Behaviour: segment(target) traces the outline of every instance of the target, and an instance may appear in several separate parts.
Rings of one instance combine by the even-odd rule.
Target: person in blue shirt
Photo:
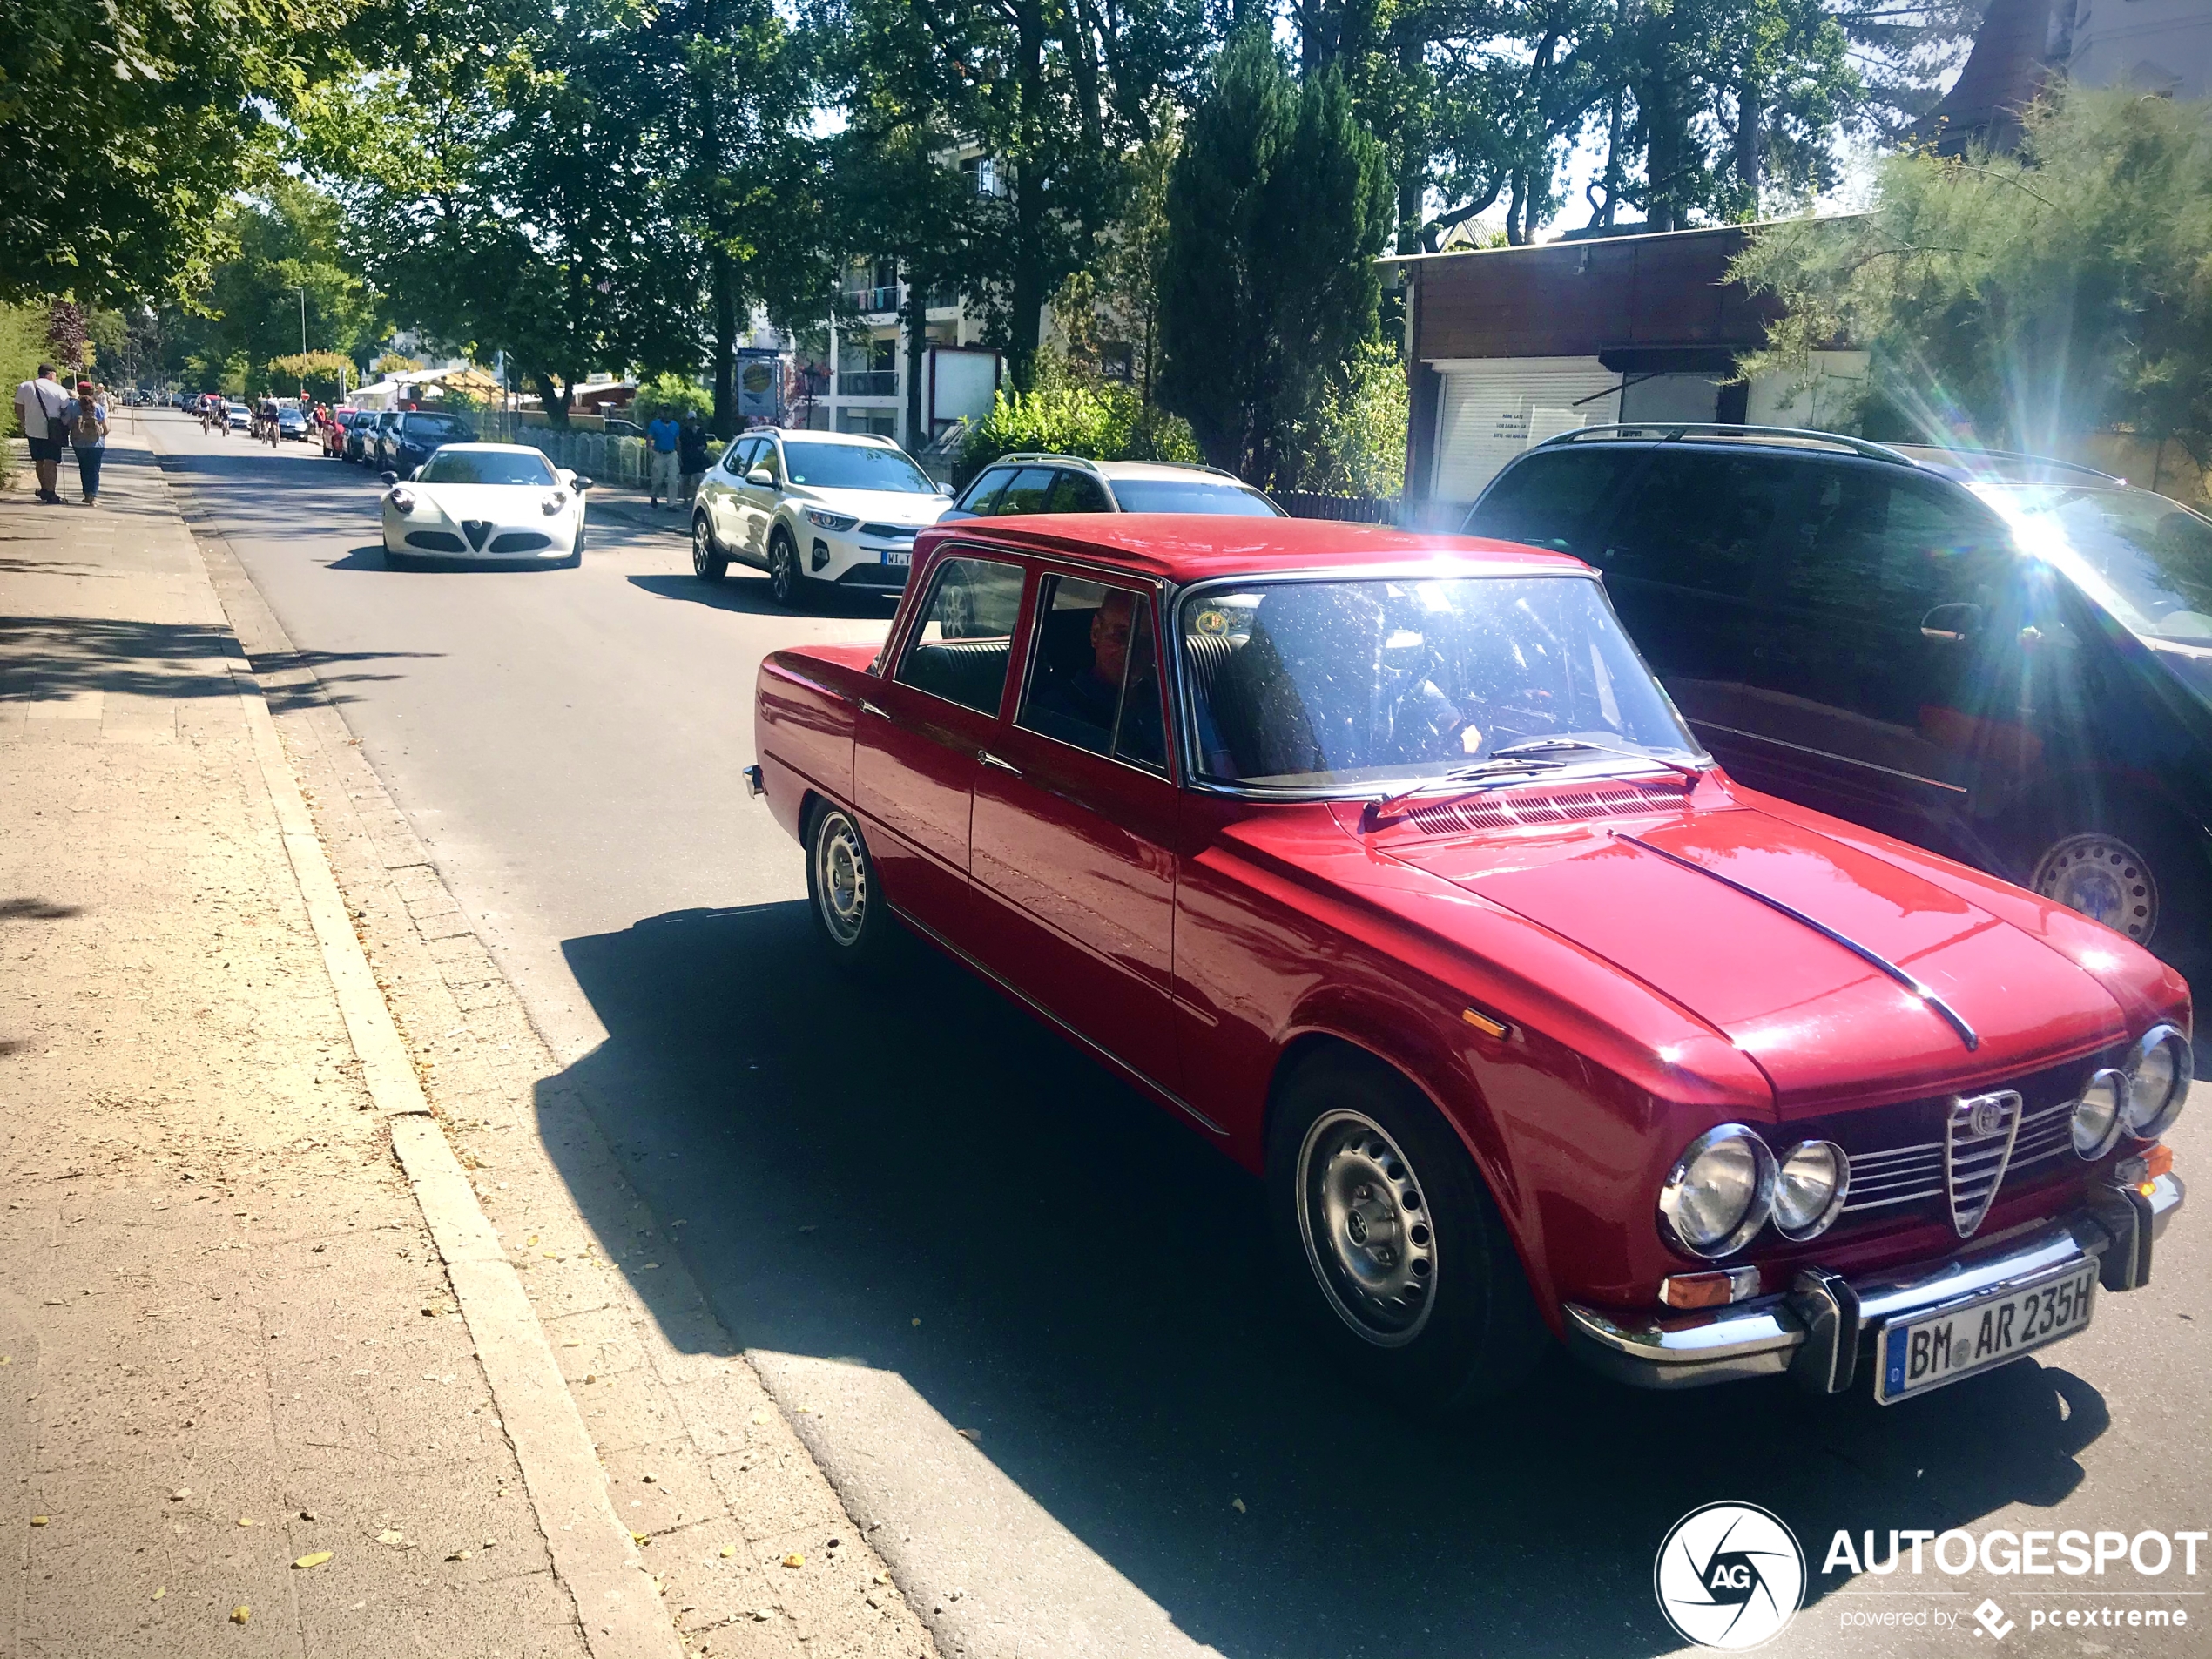
[[[661,413],[647,426],[645,432],[650,451],[649,505],[660,505],[664,500],[670,508],[676,508],[679,481],[679,426],[667,413]]]

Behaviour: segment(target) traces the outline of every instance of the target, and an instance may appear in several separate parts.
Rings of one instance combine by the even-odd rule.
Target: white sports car
[[[381,502],[386,563],[398,565],[415,556],[522,563],[579,563],[584,545],[584,493],[592,481],[552,467],[542,452],[522,445],[464,443],[442,446],[403,481],[389,470],[381,475],[388,487]]]

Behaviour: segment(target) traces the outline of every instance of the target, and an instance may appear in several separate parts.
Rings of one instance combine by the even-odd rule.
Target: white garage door
[[[1504,464],[1532,443],[1575,426],[1604,424],[1617,421],[1620,378],[1594,357],[1553,357],[1433,362],[1443,376],[1432,494],[1438,500],[1471,502]]]

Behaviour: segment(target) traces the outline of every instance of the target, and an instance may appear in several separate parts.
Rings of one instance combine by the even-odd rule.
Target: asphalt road
[[[599,515],[579,571],[388,572],[375,553],[374,481],[293,445],[276,454],[157,415],[161,443],[341,704],[344,717],[575,1076],[587,1079],[654,1208],[688,1219],[685,1255],[728,1327],[750,1348],[856,1363],[901,1379],[942,1422],[974,1431],[996,1469],[1193,1636],[1230,1656],[1650,1655],[1681,1647],[1654,1606],[1653,1553],[1677,1516],[1721,1498],[1762,1504],[1792,1527],[1810,1558],[1809,1604],[1772,1652],[1851,1655],[1957,1651],[1973,1627],[1845,1628],[1845,1615],[1886,1610],[1961,1622],[1987,1595],[2019,1624],[2008,1650],[2186,1654],[2212,1651],[2212,1546],[2194,1579],[2113,1568],[2100,1578],[1821,1574],[1836,1529],[2202,1531],[2212,1518],[2209,1185],[2167,1235],[2148,1291],[2104,1299],[2091,1331],[2035,1359],[1895,1409],[1760,1384],[1662,1397],[1617,1390],[1561,1363],[1523,1398],[1445,1426],[1406,1421],[1317,1364],[1278,1307],[1262,1247],[1258,1194],[1242,1174],[956,968],[921,951],[891,986],[866,993],[832,975],[810,948],[799,855],[743,792],[753,672],[763,651],[795,640],[880,637],[887,610],[806,618],[779,611],[745,571],[711,590],[694,582],[678,536]],[[2030,1630],[2028,1608],[2182,1608],[2188,1630]],[[895,1464],[862,1416],[824,1428],[840,1455]],[[960,1493],[900,1518],[960,1548]],[[2173,1136],[2189,1177],[2211,1096]]]

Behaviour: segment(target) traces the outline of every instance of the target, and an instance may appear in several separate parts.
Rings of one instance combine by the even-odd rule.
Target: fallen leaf
[[[379,1534],[377,1539],[379,1543],[389,1546],[399,1546],[404,1543],[404,1534],[400,1529],[391,1528]]]
[[[1240,1496],[1232,1496],[1231,1503],[1233,1507],[1240,1514],[1248,1513],[1244,1503]]]
[[[642,1264],[642,1269],[647,1271],[658,1269],[660,1265],[658,1262],[647,1262]]]
[[[770,1420],[770,1414],[765,1412],[760,1412],[753,1414],[752,1423],[755,1426],[765,1426]]]
[[[967,1427],[961,1427],[955,1430],[959,1435],[973,1442],[980,1442],[981,1438],[981,1430]]]
[[[734,1545],[726,1545],[722,1547],[719,1552],[721,1558],[725,1559],[734,1558],[738,1553],[737,1548]]]
[[[171,1501],[181,1501],[190,1497],[192,1489],[188,1487],[180,1487],[173,1491],[170,1495]]]
[[[249,1517],[239,1517],[237,1521],[237,1525],[241,1527],[250,1527],[255,1524],[254,1521]]]
[[[642,1478],[644,1484],[657,1484],[657,1476],[651,1474],[644,1474]]]
[[[165,1587],[160,1587],[153,1593],[152,1599],[158,1601],[165,1597]]]
[[[231,1622],[241,1625],[247,1623],[251,1616],[250,1606],[240,1605],[233,1608],[229,1616]]]
[[[464,1548],[451,1553],[444,1559],[448,1561],[462,1561],[471,1558],[473,1552]]]
[[[650,1534],[644,1533],[633,1531],[631,1534],[634,1544],[642,1548],[650,1543]]]
[[[805,1566],[805,1555],[799,1552],[793,1552],[782,1558],[782,1564],[788,1568],[799,1568]]]
[[[333,1559],[334,1553],[330,1551],[319,1551],[304,1555],[295,1560],[293,1564],[295,1569],[305,1570],[321,1566]]]
[[[30,1524],[35,1527],[44,1527],[50,1524],[50,1517],[44,1515],[35,1515],[30,1518]]]

